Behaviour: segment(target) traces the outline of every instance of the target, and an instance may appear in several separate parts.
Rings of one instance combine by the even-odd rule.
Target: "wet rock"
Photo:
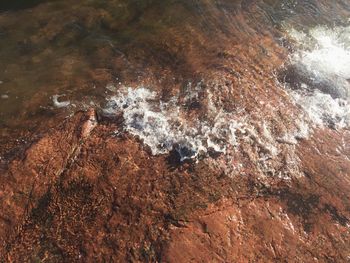
[[[97,120],[96,113],[94,109],[89,109],[87,113],[86,112],[87,117],[87,121],[83,124],[81,133],[81,137],[84,139],[86,139],[91,133],[96,126],[97,124]]]
[[[94,110],[84,113],[79,113],[31,145],[21,157],[13,160],[0,176],[1,228],[0,236],[2,261],[45,259],[55,262],[65,260],[76,262],[91,260],[135,261],[168,262],[209,261],[213,262],[252,261],[263,259],[267,261],[293,260],[302,261],[346,261],[349,254],[350,236],[348,232],[349,222],[350,163],[346,156],[350,155],[350,148],[341,142],[350,138],[348,133],[339,133],[335,131],[320,131],[311,139],[297,145],[304,177],[296,177],[291,181],[273,177],[262,179],[254,174],[255,161],[249,160],[251,167],[248,176],[226,176],[203,160],[196,163],[180,163],[170,166],[166,156],[152,156],[136,139],[126,135],[115,137],[112,132],[118,127],[112,122],[96,123]]]
[[[21,30],[27,31],[27,24],[36,25],[28,43],[35,44],[36,59],[29,54],[7,68],[7,79],[15,79],[19,84],[28,83],[17,63],[35,71],[30,71],[27,76],[37,76],[41,85],[25,108],[27,112],[34,112],[48,91],[60,94],[74,87],[74,95],[79,101],[85,93],[90,100],[90,87],[94,87],[93,94],[103,100],[107,85],[116,81],[137,89],[141,84],[150,87],[166,101],[182,92],[190,81],[200,82],[198,96],[191,98],[187,104],[184,98],[178,99],[189,111],[182,113],[188,122],[207,121],[209,111],[229,113],[242,122],[237,128],[237,144],[221,154],[210,151],[206,158],[196,158],[190,147],[176,147],[168,154],[154,155],[141,140],[125,132],[123,128],[124,121],[122,114],[96,115],[95,111],[79,112],[64,121],[53,120],[55,115],[50,113],[47,119],[55,123],[54,127],[34,131],[25,137],[30,142],[0,162],[0,261],[9,262],[26,261],[73,262],[105,261],[126,262],[210,262],[289,261],[310,262],[315,261],[346,262],[350,253],[349,216],[349,134],[344,130],[315,129],[313,136],[303,136],[302,127],[296,121],[302,114],[275,80],[274,73],[283,63],[288,55],[286,50],[278,45],[272,35],[277,31],[266,32],[267,26],[263,23],[256,24],[258,6],[253,1],[243,6],[244,12],[236,1],[217,6],[205,1],[196,5],[186,2],[174,3],[175,9],[166,9],[166,2],[148,1],[135,5],[134,1],[88,2],[67,1],[60,3],[66,12],[55,8],[53,14],[49,6],[38,6],[38,19],[25,13]],[[0,17],[9,33],[18,26],[18,16]],[[158,24],[163,17],[171,25],[166,29]],[[108,87],[109,92],[114,93],[121,89]],[[3,143],[5,149],[12,148],[12,144]],[[38,119],[41,124],[49,127],[48,122]],[[220,9],[230,16],[222,18]],[[18,42],[17,34],[9,37]],[[142,28],[147,28],[142,34],[136,34]],[[196,15],[189,15],[193,7]],[[206,91],[215,91],[211,97]],[[233,26],[228,21],[237,21]],[[261,36],[256,31],[267,33]],[[183,162],[181,158],[192,159]]]
[[[23,220],[36,203],[40,200],[42,196],[51,186],[50,186],[64,171],[66,167],[77,152],[81,136],[78,132],[80,126],[85,123],[82,114],[77,114],[73,119],[68,122],[63,123],[60,128],[49,133],[41,138],[26,150],[23,157],[15,160],[9,164],[7,170],[0,175],[1,193],[2,212],[1,223],[0,242],[4,248],[5,237],[15,230],[11,228]]]
[[[318,90],[326,94],[328,94],[335,99],[339,98],[347,100],[350,96],[350,86],[349,82],[345,79],[341,77],[334,74],[324,73],[311,70],[308,70],[306,66],[297,64],[289,66],[284,70],[280,74],[280,80],[289,84],[292,89],[299,89],[311,92],[314,90]]]
[[[173,226],[170,231],[170,240],[163,254],[163,260],[167,262],[209,261],[216,262],[235,262],[258,261],[263,258],[264,261],[325,261],[346,262],[348,258],[350,237],[348,233],[349,223],[349,194],[350,164],[346,157],[335,154],[340,135],[348,138],[349,134],[336,135],[333,131],[324,133],[320,131],[318,135],[329,139],[334,136],[328,143],[324,144],[315,140],[303,143],[299,147],[299,153],[303,161],[303,168],[308,175],[287,186],[281,183],[268,186],[258,185],[253,186],[261,194],[235,195],[234,199],[223,199],[203,210],[198,210],[187,217],[187,222],[182,226]],[[338,157],[335,165],[326,155]],[[323,157],[329,160],[321,164]]]

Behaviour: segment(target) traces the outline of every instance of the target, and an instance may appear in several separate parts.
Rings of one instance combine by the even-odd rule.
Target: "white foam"
[[[290,63],[294,65],[301,66],[301,69],[305,70],[305,74],[309,75],[314,87],[310,87],[310,84],[300,83],[300,89],[292,91],[291,92],[295,100],[304,110],[312,122],[317,125],[331,125],[336,128],[344,128],[350,126],[350,111],[349,84],[347,79],[350,79],[350,27],[337,27],[333,28],[323,27],[317,27],[307,32],[299,32],[293,29],[289,31],[290,36],[297,42],[298,50],[291,55]],[[339,94],[346,94],[341,96],[331,96],[333,92],[328,93],[320,85],[327,85],[332,90]]]
[[[334,74],[346,79],[350,78],[350,69],[349,65],[350,61],[350,51],[349,47],[350,43],[350,28],[346,27],[331,28],[323,27],[317,27],[312,29],[306,34],[300,33],[294,30],[290,30],[290,35],[302,46],[305,48],[294,54],[294,59],[295,59],[307,66],[310,71],[316,71],[322,74]]]
[[[334,99],[329,95],[316,90],[310,95],[301,94],[297,92],[292,92],[293,97],[294,97],[298,104],[300,104],[303,109],[308,115],[310,119],[315,124],[319,126],[327,125],[329,126],[333,126],[336,128],[345,128],[350,126],[350,107],[349,102],[342,99]]]
[[[292,145],[296,145],[298,142],[298,140],[305,139],[306,139],[309,137],[310,131],[308,124],[304,121],[297,119],[295,125],[296,123],[296,130],[289,132],[285,134],[281,137],[277,138],[277,141],[281,143],[284,143]]]
[[[70,105],[70,101],[61,101],[61,102],[57,100],[61,97],[65,95],[54,95],[52,96],[53,104],[54,106],[58,108],[62,108],[67,107]]]
[[[161,100],[158,94],[145,87],[133,88],[127,87],[119,88],[115,95],[109,98],[105,113],[119,116],[123,116],[123,130],[139,138],[143,143],[149,147],[153,155],[167,154],[174,150],[178,152],[181,161],[203,157],[215,156],[211,153],[220,153],[220,157],[211,163],[228,174],[241,168],[235,166],[232,160],[237,148],[241,146],[251,153],[249,158],[253,158],[252,161],[260,162],[262,175],[267,171],[273,170],[271,160],[276,159],[285,147],[290,147],[286,143],[278,140],[272,129],[273,124],[251,118],[248,114],[244,113],[244,109],[237,109],[233,112],[227,112],[221,108],[222,86],[212,83],[208,85],[199,85],[192,89],[190,85],[181,92],[165,102]],[[294,141],[306,135],[302,125],[296,125],[296,131],[290,131],[289,138]],[[200,104],[200,110],[196,111],[187,109],[193,99]],[[298,164],[290,164],[291,168]],[[197,94],[187,94],[193,92]],[[293,147],[289,150],[293,152]]]
[[[235,134],[237,122],[231,118],[228,122],[227,113],[221,112],[217,112],[215,118],[200,121],[199,119],[191,120],[187,119],[185,110],[178,106],[178,99],[175,97],[167,103],[160,101],[156,93],[146,88],[142,87],[135,89],[129,87],[119,90],[116,95],[110,98],[105,112],[111,114],[122,113],[124,120],[124,130],[140,138],[144,144],[149,146],[153,155],[168,153],[174,149],[180,154],[181,161],[197,157],[200,154],[204,154],[213,151],[221,153],[225,153],[228,146],[234,146],[237,144]],[[193,99],[194,94],[187,94],[184,99]]]

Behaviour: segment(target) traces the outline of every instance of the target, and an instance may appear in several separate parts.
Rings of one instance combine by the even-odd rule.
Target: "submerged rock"
[[[1,260],[10,261],[40,259],[46,258],[52,261],[110,260],[117,261],[181,262],[200,261],[230,262],[235,261],[255,261],[262,258],[266,261],[286,260],[291,261],[325,261],[330,258],[335,261],[346,261],[349,254],[350,235],[348,230],[350,222],[350,215],[347,208],[350,204],[350,163],[348,159],[350,148],[341,141],[350,139],[350,135],[346,132],[341,134],[333,131],[320,131],[311,139],[300,144],[298,151],[304,176],[295,178],[291,181],[273,177],[263,179],[256,176],[253,167],[259,164],[248,160],[252,170],[247,170],[248,176],[226,176],[207,162],[185,163],[173,168],[167,156],[151,156],[132,136],[113,137],[114,123],[95,123],[95,114],[92,110],[87,113],[79,113],[41,138],[26,150],[23,157],[14,159],[0,175],[0,204],[2,208],[0,222],[0,250]],[[316,138],[324,138],[328,143],[323,143]]]
[[[240,262],[317,261],[347,262],[350,254],[350,160],[348,121],[338,131],[311,124],[312,120],[305,118],[306,109],[298,107],[276,78],[275,73],[288,58],[288,51],[276,42],[281,33],[275,27],[277,16],[271,17],[260,10],[269,10],[273,7],[284,12],[284,6],[267,1],[250,1],[244,5],[239,1],[164,1],[85,1],[67,0],[56,5],[38,6],[37,17],[25,11],[20,32],[31,32],[29,43],[35,44],[34,50],[27,50],[17,62],[6,66],[6,85],[13,85],[10,93],[30,78],[36,88],[21,111],[22,115],[8,114],[24,127],[26,143],[18,150],[4,138],[1,149],[16,149],[0,161],[0,262],[28,262],[35,261],[62,262]],[[63,94],[65,89],[72,101],[91,101],[94,95],[102,100],[98,117],[94,109],[72,113],[71,117],[56,122],[48,94]],[[18,26],[18,16],[9,14],[0,18],[7,23],[6,29],[13,44],[23,39],[22,34],[11,34]],[[46,119],[37,117],[40,129],[29,129],[23,118],[31,120],[44,112]],[[348,120],[345,103],[330,119]],[[342,96],[328,86],[327,81],[322,96]],[[7,138],[15,136],[2,118],[0,124]],[[70,104],[57,96],[52,98],[57,107],[65,107]],[[21,52],[8,44],[1,54]],[[48,106],[38,111],[44,97]],[[323,118],[324,112],[317,112],[313,116]]]

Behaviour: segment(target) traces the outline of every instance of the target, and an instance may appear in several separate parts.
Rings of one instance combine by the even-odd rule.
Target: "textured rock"
[[[253,175],[228,177],[224,174],[219,174],[205,162],[189,163],[174,167],[167,156],[152,157],[139,142],[128,136],[115,137],[112,132],[118,127],[102,120],[92,131],[89,127],[90,134],[81,130],[89,126],[93,110],[86,114],[78,114],[53,131],[45,135],[28,149],[22,158],[13,160],[1,178],[1,228],[2,248],[3,261],[33,260],[68,261],[100,261],[104,260],[123,261],[207,262],[268,261],[308,262],[317,261],[343,262],[348,260],[350,239],[349,228],[349,195],[350,163],[348,159],[349,147],[341,144],[341,138],[348,140],[350,134],[331,131],[319,131],[309,140],[298,145],[297,153],[302,161],[301,168],[305,176],[287,180],[272,177],[263,179]]]
[[[18,17],[13,14],[0,15],[0,21],[11,42],[19,45],[13,50],[11,45],[3,52],[21,59],[8,64],[3,85],[15,90],[35,75],[31,70],[24,75],[19,65],[40,72],[38,80],[31,81],[39,87],[18,116],[12,113],[8,124],[2,122],[1,155],[5,156],[0,164],[0,261],[9,262],[191,262],[348,262],[350,255],[350,145],[350,134],[347,129],[335,130],[313,126],[275,77],[288,56],[288,50],[279,44],[280,33],[261,9],[272,1],[226,1],[225,9],[232,11],[229,18],[222,18],[221,13],[210,1],[204,1],[194,10],[183,1],[168,9],[158,1],[139,2],[136,9],[126,1],[115,0],[98,5],[93,1],[84,4],[73,1],[61,5],[42,5],[37,7],[38,17],[23,11],[21,18],[29,21],[20,25],[19,31],[31,30],[32,34],[23,40],[20,34],[10,34],[18,25]],[[77,112],[66,119],[49,107],[38,109],[48,97],[76,87],[68,99],[79,108],[90,108],[90,98],[95,97],[102,101],[122,88],[119,82],[132,87],[147,86],[158,95],[157,99],[165,103],[178,96],[176,103],[184,109],[184,118],[190,123],[208,121],[208,113],[213,108],[229,117],[223,121],[239,120],[241,126],[236,130],[237,144],[223,154],[211,152],[197,159],[180,162],[176,152],[155,156],[143,141],[123,131],[123,114],[104,116],[102,103],[94,109],[76,112],[75,108],[66,109],[66,113]],[[170,24],[165,28],[159,25],[159,13]],[[12,141],[19,137],[26,138],[26,146]],[[28,129],[27,124],[31,121],[40,127]],[[10,125],[18,125],[20,132],[15,134]],[[198,86],[194,98],[185,99]],[[3,108],[11,104],[12,94]],[[141,28],[146,28],[143,34],[136,34]],[[210,10],[204,16],[201,10]],[[312,22],[316,18],[307,16]]]

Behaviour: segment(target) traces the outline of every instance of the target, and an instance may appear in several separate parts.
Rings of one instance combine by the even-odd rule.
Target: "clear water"
[[[34,7],[39,4],[46,2],[48,1],[46,0],[13,0],[11,1],[1,1],[0,6],[0,11],[4,12],[7,11],[12,11],[24,9]]]
[[[9,4],[0,3],[0,76],[0,144],[5,145],[8,141],[19,137],[24,131],[33,130],[58,114],[69,114],[79,109],[84,109],[92,106],[104,108],[109,97],[113,96],[124,87],[133,87],[152,86],[157,92],[159,101],[167,102],[175,96],[186,96],[184,91],[190,82],[197,83],[215,70],[220,72],[229,48],[240,43],[248,42],[255,37],[270,36],[282,46],[285,38],[293,38],[291,30],[306,34],[316,27],[328,30],[347,27],[349,21],[350,3],[341,0],[331,1],[296,1],[258,0],[254,1],[222,0],[143,0],[89,0],[37,1],[13,1]],[[318,63],[312,56],[328,56],[318,46],[306,45],[302,39],[290,53],[310,52],[299,61],[310,59],[312,63]],[[348,54],[347,39],[338,47]],[[346,60],[338,71],[342,74],[348,70]],[[237,62],[238,67],[254,70],[254,65],[241,65]],[[318,113],[319,119],[325,119],[325,113]],[[323,58],[324,65],[328,65],[327,57]],[[306,107],[303,101],[299,99],[300,104]],[[257,47],[263,50],[263,46]]]

